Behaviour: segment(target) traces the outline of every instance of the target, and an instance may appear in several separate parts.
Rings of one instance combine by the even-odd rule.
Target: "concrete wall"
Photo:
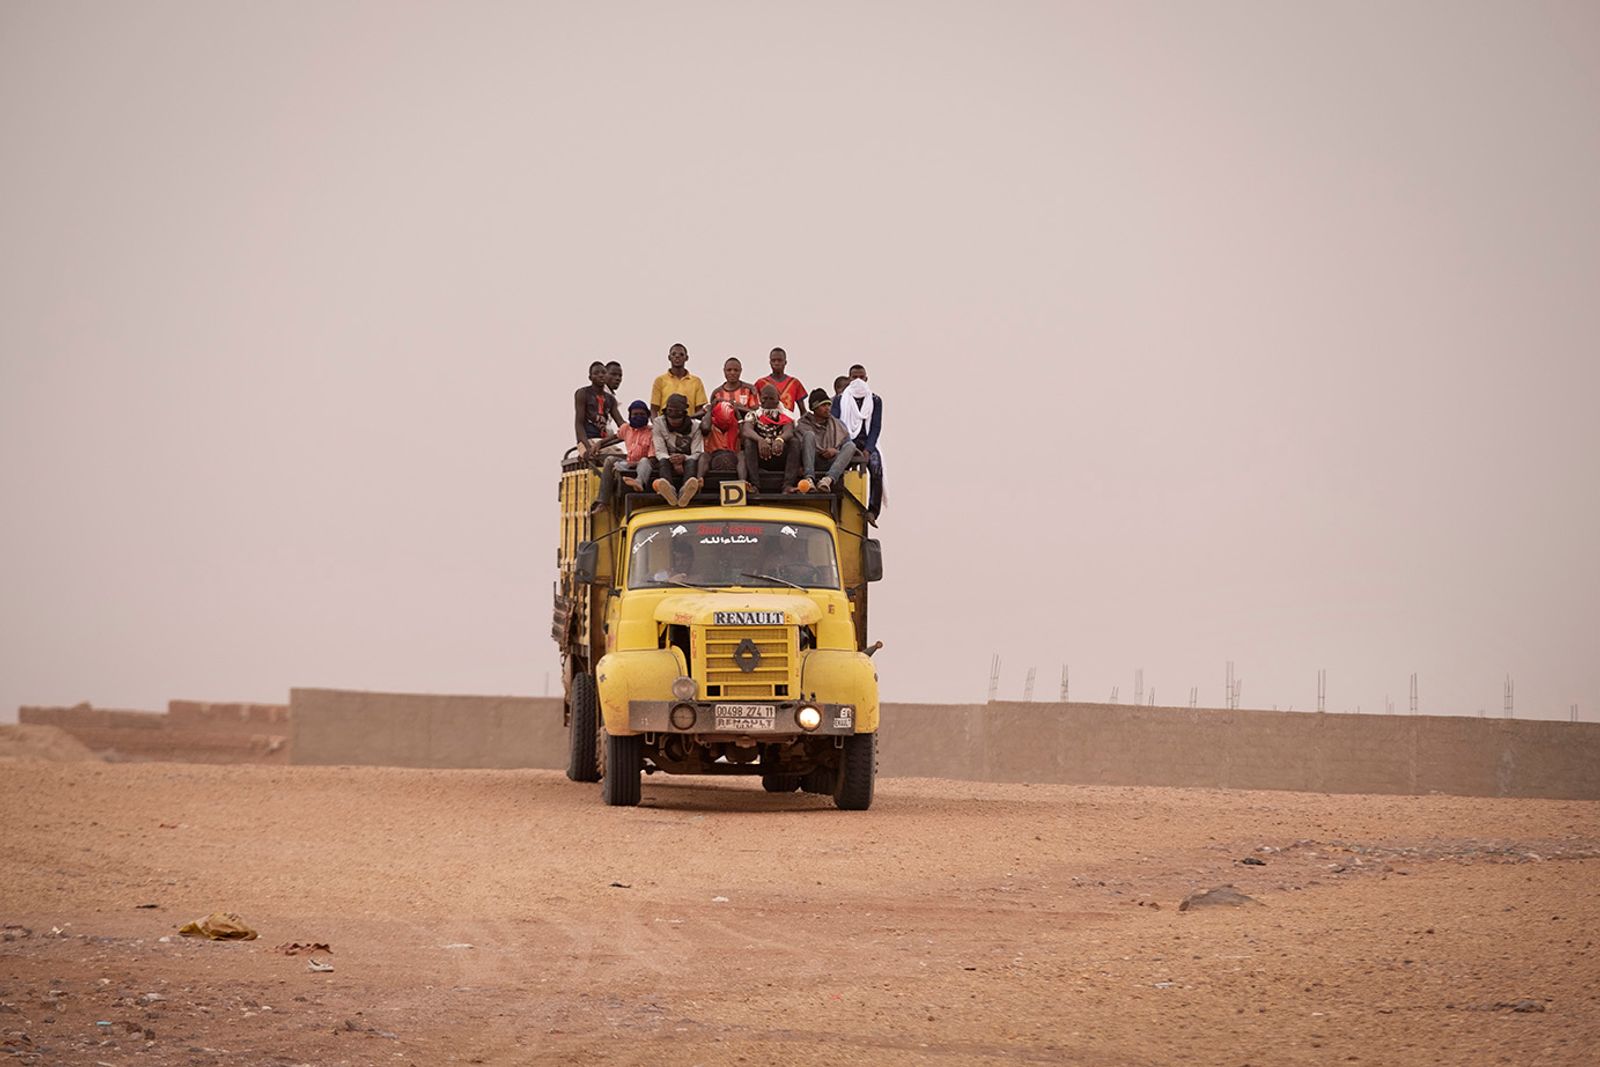
[[[397,694],[320,689],[292,689],[289,704],[296,729],[292,763],[374,765],[416,767],[497,768],[524,767],[563,769],[567,766],[567,734],[562,722],[562,700],[554,698]]]
[[[217,703],[173,700],[165,713],[95,708],[85,703],[71,707],[24,707],[19,710],[19,722],[60,727],[95,752],[113,760],[152,760],[221,763],[257,762],[288,763],[292,731],[288,706],[244,703]]]
[[[1600,724],[1429,716],[1372,716],[1087,704],[999,703],[987,705],[885,704],[880,752],[882,774],[1018,782],[1183,786],[1357,793],[1424,793],[1600,799]],[[294,762],[457,767],[565,767],[567,742],[559,699],[408,695],[296,689],[289,703],[295,725]]]
[[[1345,793],[1445,794],[1600,799],[1600,724],[1435,716],[1382,716],[1263,711],[1002,702],[989,705],[885,705],[881,767],[885,775],[936,776],[978,780],[1267,789]]]

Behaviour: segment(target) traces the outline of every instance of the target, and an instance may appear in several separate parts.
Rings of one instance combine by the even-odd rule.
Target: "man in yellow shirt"
[[[664,410],[667,398],[675,394],[684,396],[691,416],[702,411],[707,404],[707,396],[701,379],[685,370],[688,354],[685,346],[681,344],[672,344],[668,354],[669,370],[656,378],[652,387],[650,409],[653,416],[658,415]]]

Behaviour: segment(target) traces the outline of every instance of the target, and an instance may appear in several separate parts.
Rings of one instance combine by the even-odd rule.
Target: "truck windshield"
[[[629,588],[684,586],[699,588],[739,586],[825,588],[840,588],[832,537],[827,530],[814,526],[782,521],[686,521],[644,526],[634,531],[630,548]]]

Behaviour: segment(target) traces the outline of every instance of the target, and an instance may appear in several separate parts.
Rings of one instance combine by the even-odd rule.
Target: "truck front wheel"
[[[570,711],[569,755],[567,775],[574,782],[595,782],[600,780],[598,761],[598,702],[595,681],[590,674],[578,673],[573,676],[569,693]]]
[[[869,808],[873,797],[876,764],[877,733],[859,734],[846,737],[842,752],[842,763],[838,771],[833,795],[836,807],[842,810],[865,810]]]
[[[607,734],[605,738],[606,750],[601,782],[604,803],[608,806],[637,806],[641,798],[641,786],[643,739],[640,735],[623,736]]]
[[[793,792],[800,787],[800,776],[791,774],[771,773],[764,773],[761,777],[762,784],[765,791],[771,793],[788,793]]]

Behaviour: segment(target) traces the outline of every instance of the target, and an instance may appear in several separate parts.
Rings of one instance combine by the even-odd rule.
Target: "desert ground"
[[[1600,803],[986,784],[883,778],[871,812],[839,813],[824,797],[766,795],[750,780],[648,779],[639,809],[602,808],[596,789],[545,771],[468,771],[105,763],[60,754],[0,762],[0,1046],[20,1064],[864,1063],[1283,1064],[1594,1064],[1600,1047]],[[234,911],[261,936],[238,943],[181,938],[177,927],[214,911]],[[1188,893],[1230,884],[1257,903],[1179,910]],[[278,949],[292,942],[328,944],[310,957]]]

